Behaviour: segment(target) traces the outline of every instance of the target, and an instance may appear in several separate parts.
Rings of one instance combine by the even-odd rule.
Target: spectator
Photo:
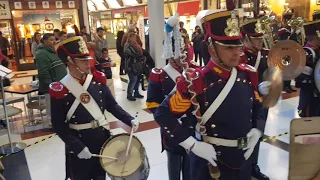
[[[55,43],[58,43],[66,39],[67,39],[67,33],[63,31],[60,31],[59,34],[58,41]]]
[[[137,97],[138,98],[142,98],[145,96],[142,96],[139,92],[139,87],[138,76],[139,76],[143,73],[145,65],[146,58],[143,54],[143,50],[139,43],[137,42],[136,37],[137,37],[135,33],[131,32],[127,34],[127,42],[124,47],[124,51],[126,66],[126,71],[128,74],[129,78],[129,82],[127,92],[127,99],[130,101],[135,101]]]
[[[188,61],[192,61],[193,60],[194,52],[194,47],[192,45],[190,40],[188,36],[187,35],[185,45],[185,49],[187,52],[187,59]]]
[[[179,23],[180,27],[180,32],[183,38],[184,37],[188,36],[187,30],[184,28],[184,22],[180,21]]]
[[[117,35],[117,39],[116,43],[117,51],[118,54],[121,58],[120,71],[120,75],[124,75],[126,74],[125,69],[125,64],[124,53],[124,49],[122,45],[121,46],[121,42],[122,40],[124,35],[124,31],[118,31]]]
[[[60,81],[67,73],[66,66],[56,54],[54,47],[56,43],[55,37],[54,35],[50,33],[46,33],[45,35],[44,33],[42,40],[42,44],[39,45],[39,48],[35,57],[35,62],[38,70],[39,86],[39,94],[44,94],[48,93],[49,84],[52,82],[56,81]]]
[[[124,34],[123,38],[122,39],[121,46],[122,44],[123,48],[126,43],[128,38],[128,34],[134,32],[132,33],[136,34],[136,40],[138,44],[142,47],[142,42],[139,36],[138,34],[137,36],[136,26],[132,24],[130,26],[129,24],[128,31],[128,32]]]
[[[36,53],[38,49],[41,42],[40,43],[41,39],[41,34],[39,32],[35,32],[32,45],[31,46],[31,52],[34,58],[36,55]]]
[[[86,26],[81,26],[80,29],[80,35],[82,36],[86,36],[87,41],[91,41],[90,34],[87,33],[87,31]]]
[[[50,120],[51,118],[51,111],[50,96],[48,92],[49,90],[49,86],[51,82],[60,81],[66,74],[67,76],[67,69],[65,65],[62,61],[57,55],[54,48],[56,41],[55,36],[51,33],[47,33],[43,35],[42,42],[40,45],[35,57],[35,61],[38,72],[39,85],[38,94],[41,95],[45,94],[46,110],[47,118],[48,116]],[[49,125],[51,125],[51,122],[49,122]]]
[[[9,42],[7,38],[3,37],[3,35],[1,31],[0,32],[0,43],[1,51],[3,55],[8,56],[8,49],[10,46],[9,47]]]
[[[209,62],[211,58],[211,56],[208,50],[208,46],[206,42],[203,41],[201,44],[201,52],[203,53],[203,57],[204,65],[207,65]]]
[[[100,27],[96,29],[97,34],[95,34],[95,37],[94,35],[96,46],[95,51],[95,55],[97,59],[103,58],[102,57],[102,53],[101,53],[103,48],[109,49],[108,48],[107,40],[103,37],[105,33],[105,30],[101,27]]]
[[[60,30],[58,29],[54,29],[53,33],[56,41],[60,40],[59,39],[59,34]]]
[[[103,48],[102,51],[102,58],[98,59],[96,63],[96,66],[95,66],[97,70],[104,73],[107,79],[112,79],[112,72],[111,67],[115,67],[116,65],[114,62],[113,64],[109,56],[108,51],[106,48]]]
[[[203,54],[201,48],[201,44],[204,39],[204,34],[202,32],[200,27],[198,26],[195,27],[195,31],[192,35],[192,39],[194,51],[195,57],[195,62],[197,62],[199,57],[200,65],[201,66],[202,66],[202,62]]]

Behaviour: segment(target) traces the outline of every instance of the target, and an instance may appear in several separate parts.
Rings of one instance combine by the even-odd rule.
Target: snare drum
[[[147,180],[149,173],[150,168],[149,163],[145,149],[140,141],[137,137],[133,136],[130,149],[127,157],[126,155],[126,151],[130,135],[128,134],[118,134],[108,139],[104,144],[101,150],[100,154],[104,156],[108,156],[117,158],[118,160],[107,159],[105,158],[100,158],[100,163],[103,168],[107,173],[111,180]]]

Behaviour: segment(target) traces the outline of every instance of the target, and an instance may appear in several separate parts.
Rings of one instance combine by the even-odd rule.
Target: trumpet
[[[300,17],[295,17],[297,18],[293,18],[288,21],[288,25],[291,27],[292,31],[292,32],[296,33],[297,42],[303,46],[304,46],[305,42],[305,38],[306,38],[303,26],[304,23],[307,22],[304,18]]]

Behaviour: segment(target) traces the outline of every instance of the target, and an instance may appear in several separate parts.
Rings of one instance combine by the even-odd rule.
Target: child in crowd
[[[112,79],[112,72],[111,67],[115,67],[116,65],[114,62],[113,64],[109,56],[108,51],[106,48],[103,48],[102,51],[102,57],[96,61],[96,65],[95,66],[97,70],[103,72],[105,75],[107,79]]]

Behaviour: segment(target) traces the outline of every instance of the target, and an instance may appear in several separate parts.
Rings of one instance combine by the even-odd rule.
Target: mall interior
[[[245,180],[249,179],[260,180],[320,180],[320,124],[317,118],[320,114],[320,65],[318,61],[320,50],[320,19],[314,19],[320,7],[320,0],[96,0],[0,0],[0,79],[1,83],[0,106],[0,180],[98,180],[102,179],[113,180]],[[92,67],[103,67],[101,71],[113,75],[100,83],[92,69],[93,80],[86,85],[90,72],[77,79],[71,72],[86,73],[74,63],[63,65],[59,50],[68,51],[67,47],[73,52],[85,54],[93,48]],[[125,53],[132,36],[142,41],[138,46],[146,60],[151,62],[149,69],[133,77],[126,69],[128,65]],[[40,93],[42,71],[52,75],[55,67],[54,63],[59,61],[69,74],[54,84],[55,79],[48,79],[50,84],[46,93]],[[34,44],[45,47],[56,29],[59,30],[55,47],[50,49],[53,57],[41,56],[49,65],[42,69],[34,51]],[[257,120],[248,116],[249,129],[239,122],[245,118],[243,109],[253,112],[251,105],[252,98],[257,100],[260,113],[267,116]],[[238,48],[238,59],[245,57],[243,68],[239,65],[229,69],[222,59]],[[203,83],[210,81],[204,89],[198,84],[183,94],[179,82],[187,82],[190,77],[194,81],[203,78]],[[313,88],[309,94],[303,91],[304,85],[298,86],[297,78],[308,73],[308,88]],[[228,27],[242,35],[241,45],[232,45],[238,36],[229,35],[221,36],[214,33],[227,34]],[[177,58],[189,60],[198,70],[194,71],[176,62]],[[256,54],[250,50],[257,38],[263,43],[264,49],[258,50]],[[75,102],[62,103],[61,107],[56,107],[58,94],[62,100],[72,96]],[[183,53],[171,52],[172,57],[168,58],[166,51],[181,47],[187,54],[182,58]],[[268,65],[273,74],[269,76],[260,69],[260,61]],[[81,90],[62,82],[68,75],[72,78]],[[234,69],[238,69],[238,78],[234,80],[234,85],[228,86]],[[107,133],[98,151],[90,148]],[[244,27],[252,22],[257,23],[251,28],[255,34],[246,33]],[[215,107],[206,126],[202,121],[212,107]],[[223,163],[224,157],[234,165],[239,161],[244,163],[237,168]],[[302,42],[291,40],[292,34],[302,33]],[[212,138],[201,130],[201,126],[216,132]],[[319,39],[317,46],[312,46],[309,32]],[[183,121],[184,117],[196,122],[186,127]],[[228,48],[224,54],[219,54],[216,46]],[[253,157],[244,157],[251,149],[256,156],[256,163]],[[125,33],[130,40],[119,39],[119,32]],[[220,89],[216,96],[211,94],[210,88]],[[95,118],[101,114],[104,118],[103,125]],[[102,45],[107,49],[108,55],[101,55]],[[203,48],[207,48],[209,58],[206,62]],[[192,92],[199,88],[201,92],[194,98]],[[189,129],[190,138],[179,129]],[[68,63],[77,61],[77,57],[73,59],[68,54]],[[257,127],[258,121],[264,121],[262,130]],[[79,150],[69,150],[80,144],[84,147]],[[281,39],[282,32],[290,33],[288,37]],[[259,73],[259,83],[251,79]],[[87,46],[81,47],[85,34]],[[210,167],[217,162],[220,169]],[[41,42],[35,38],[38,33],[42,38]],[[289,65],[280,65],[289,58]],[[159,103],[152,100],[163,96]],[[216,88],[222,82],[226,88]],[[183,43],[171,42],[179,38]],[[259,61],[250,65],[250,59]],[[134,96],[128,92],[134,87]],[[70,90],[79,91],[79,97]],[[225,72],[229,80],[223,81]],[[235,6],[229,10],[230,1]],[[311,108],[314,112],[312,116],[308,113]],[[258,33],[261,23],[264,29]],[[59,39],[64,33],[67,39]],[[82,124],[83,119],[89,120],[86,124]],[[234,92],[240,88],[247,88],[241,91]],[[313,24],[311,31],[306,28]],[[222,65],[216,64],[215,57]],[[195,72],[192,77],[188,70]],[[172,149],[180,149],[176,154]],[[103,90],[95,91],[96,86]],[[228,12],[229,17],[222,20]],[[285,19],[289,13],[291,19]],[[202,39],[196,39],[200,33]],[[182,66],[178,72],[176,66]],[[79,121],[72,124],[72,119]],[[204,137],[210,137],[207,142]],[[99,58],[106,62],[99,62]]]

